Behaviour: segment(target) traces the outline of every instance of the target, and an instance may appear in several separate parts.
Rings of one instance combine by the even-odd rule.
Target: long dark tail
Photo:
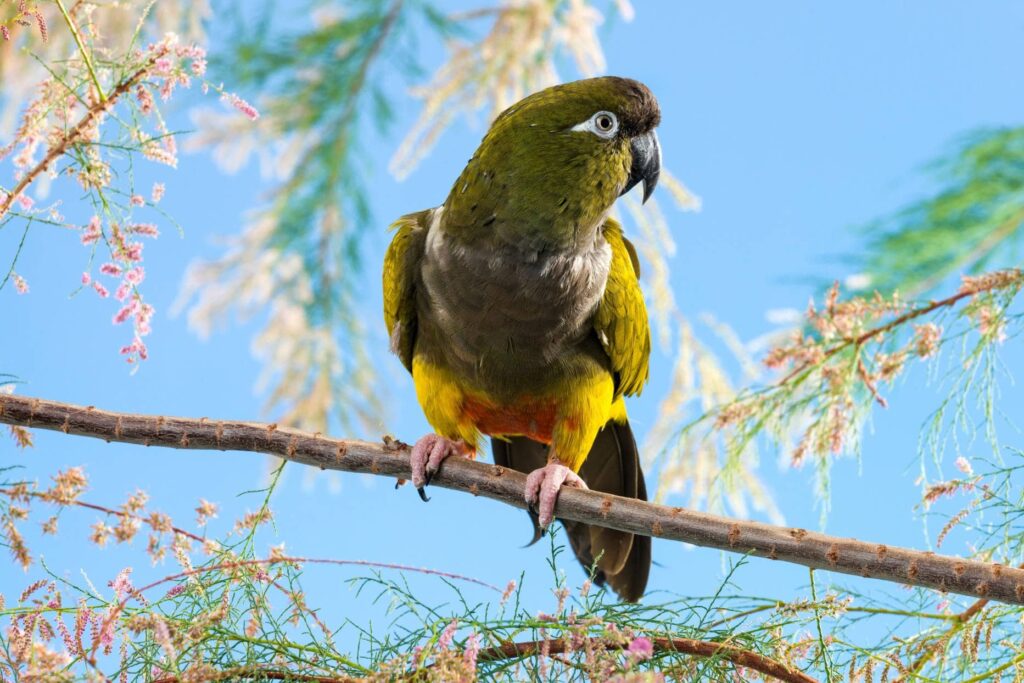
[[[635,602],[642,596],[647,584],[651,562],[651,541],[649,537],[564,520],[560,520],[567,531],[572,549],[587,573],[596,565],[594,581],[599,586],[607,583],[623,600]],[[619,424],[609,421],[599,433],[579,474],[591,489],[623,496],[647,500],[647,493],[634,436],[628,423]],[[515,437],[508,440],[491,439],[495,464],[527,473],[547,464],[548,446],[522,437]],[[533,544],[543,535],[536,516],[530,513],[534,528]]]

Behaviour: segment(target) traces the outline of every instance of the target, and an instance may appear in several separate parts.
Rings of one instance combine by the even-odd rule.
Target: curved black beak
[[[621,194],[625,194],[643,180],[643,202],[647,201],[653,192],[659,178],[661,167],[661,151],[656,132],[652,130],[645,134],[634,137],[631,142],[632,163],[628,180]]]

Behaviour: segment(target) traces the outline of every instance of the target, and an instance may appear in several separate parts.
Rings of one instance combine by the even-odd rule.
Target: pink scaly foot
[[[437,434],[427,434],[419,439],[413,447],[411,455],[412,482],[424,502],[429,500],[424,491],[425,487],[436,473],[444,459],[452,455],[468,456],[472,452],[463,440],[451,440]]]
[[[571,487],[584,489],[588,488],[582,479],[569,468],[556,462],[535,470],[528,475],[525,491],[525,500],[530,507],[538,509],[539,525],[544,529],[554,520],[554,510],[560,489],[563,484]]]

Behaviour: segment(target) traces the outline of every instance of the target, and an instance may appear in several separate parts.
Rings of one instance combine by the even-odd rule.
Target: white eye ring
[[[614,137],[619,128],[619,123],[615,114],[608,111],[598,111],[587,120],[576,125],[570,130],[577,131],[583,131],[590,132],[602,138],[607,139]]]

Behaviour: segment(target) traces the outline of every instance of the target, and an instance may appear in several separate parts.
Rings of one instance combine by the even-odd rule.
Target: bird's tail
[[[588,573],[594,568],[594,582],[599,586],[607,583],[622,599],[633,602],[638,601],[645,591],[651,564],[651,538],[644,536],[560,519],[568,534],[571,546],[577,558]],[[628,422],[618,423],[610,420],[598,434],[579,474],[591,489],[612,494],[646,500],[647,493],[634,436]],[[523,437],[514,437],[507,440],[491,439],[495,464],[527,473],[547,464],[548,446]],[[536,515],[530,513],[534,528],[533,544],[542,536]]]

